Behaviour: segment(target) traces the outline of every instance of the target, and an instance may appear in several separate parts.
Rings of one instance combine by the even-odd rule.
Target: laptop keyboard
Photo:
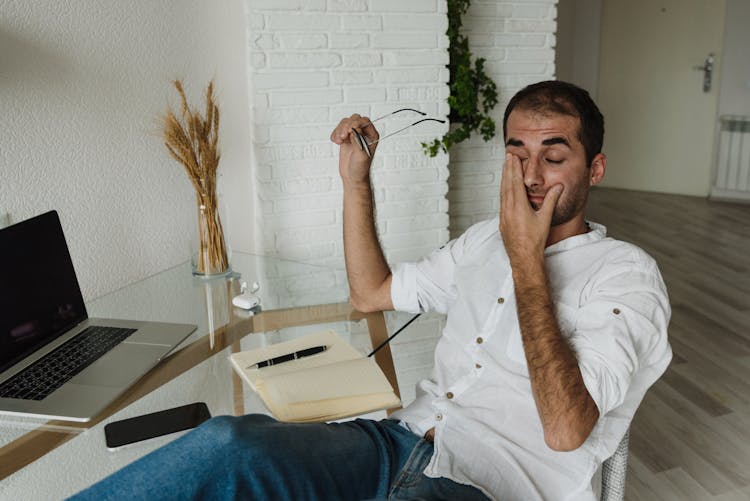
[[[98,326],[92,326],[87,328],[70,340],[0,385],[0,398],[12,398],[32,400],[42,400],[137,330],[136,329]]]

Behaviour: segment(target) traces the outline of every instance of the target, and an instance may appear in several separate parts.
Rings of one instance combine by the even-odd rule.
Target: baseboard
[[[750,192],[748,191],[732,190],[714,187],[712,187],[709,194],[709,199],[717,201],[727,201],[745,203],[750,203]]]

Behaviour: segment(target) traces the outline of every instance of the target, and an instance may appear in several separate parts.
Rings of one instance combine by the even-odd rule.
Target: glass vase
[[[215,277],[224,276],[231,273],[230,259],[231,255],[225,242],[224,231],[221,220],[218,198],[215,193],[202,193],[197,198],[197,237],[195,243],[196,248],[192,253],[192,274],[199,277]]]

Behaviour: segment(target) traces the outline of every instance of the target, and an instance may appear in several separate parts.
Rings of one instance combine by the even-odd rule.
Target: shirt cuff
[[[597,363],[590,363],[584,362],[579,364],[579,366],[584,384],[588,392],[598,409],[600,416],[604,416],[612,410],[620,405],[624,402],[631,380],[631,375],[619,371],[611,365],[607,365],[605,360]]]
[[[404,312],[417,313],[421,311],[419,305],[417,290],[416,263],[398,263],[392,267],[391,300],[395,310]]]

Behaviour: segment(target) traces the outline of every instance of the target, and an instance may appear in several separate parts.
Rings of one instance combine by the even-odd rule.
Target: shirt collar
[[[566,238],[546,248],[545,249],[545,255],[549,256],[604,239],[606,236],[606,226],[590,221],[586,221],[591,230],[585,233]]]

